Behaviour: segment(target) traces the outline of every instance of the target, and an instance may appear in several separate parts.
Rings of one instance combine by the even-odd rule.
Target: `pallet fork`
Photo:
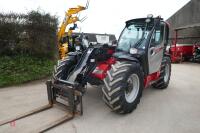
[[[53,80],[48,80],[46,83],[47,87],[48,101],[49,102],[48,104],[38,108],[17,116],[13,118],[8,119],[3,121],[0,121],[0,126],[2,126],[14,121],[19,120],[21,119],[37,113],[47,110],[53,107],[54,104],[57,104],[63,106],[69,110],[69,112],[63,117],[57,120],[42,127],[35,132],[44,132],[57,126],[61,124],[74,118],[74,116],[78,114],[82,115],[83,114],[82,97],[82,93],[78,91],[74,88],[77,86],[73,83],[67,82],[68,81],[57,80],[57,84],[56,82],[55,84]],[[68,102],[68,105],[65,104],[57,100],[58,97],[60,97]]]

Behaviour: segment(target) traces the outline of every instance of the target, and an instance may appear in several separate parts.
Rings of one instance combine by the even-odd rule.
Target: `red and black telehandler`
[[[142,95],[143,89],[149,87],[151,84],[154,88],[163,89],[167,88],[170,80],[171,70],[171,64],[170,55],[167,54],[166,47],[168,43],[169,27],[167,23],[159,16],[154,18],[151,14],[147,16],[149,17],[145,18],[133,19],[126,22],[126,25],[122,32],[116,45],[100,44],[92,45],[94,44],[85,45],[83,40],[82,42],[82,46],[76,45],[76,50],[68,53],[68,56],[61,60],[60,59],[55,67],[52,79],[46,82],[49,104],[43,109],[49,108],[58,103],[63,105],[68,106],[69,111],[64,118],[46,127],[40,131],[45,131],[57,125],[74,117],[76,113],[82,114],[82,97],[86,91],[87,84],[102,86],[101,88],[103,93],[103,99],[108,106],[115,112],[125,114],[132,112],[136,108],[140,101]],[[24,116],[20,116],[15,119],[20,119],[31,114],[27,114]],[[13,119],[2,123],[3,124],[13,121]],[[60,98],[65,101],[60,102]]]

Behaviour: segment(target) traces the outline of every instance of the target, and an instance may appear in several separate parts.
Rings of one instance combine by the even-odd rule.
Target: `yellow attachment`
[[[68,22],[67,20],[67,24],[71,24],[76,22],[79,21],[78,17],[69,17]]]
[[[78,7],[76,8],[69,8],[68,12],[67,13],[68,16],[72,16],[71,15],[79,13],[81,11],[87,9],[85,7],[78,5]]]
[[[68,31],[68,36],[71,36],[73,31],[71,30]]]
[[[67,43],[63,43],[65,44],[61,44],[63,45],[59,47],[59,49],[60,59],[64,59],[66,57],[66,53],[68,53],[68,44]]]
[[[60,59],[64,59],[64,58],[68,52],[68,45],[67,43],[63,44],[60,43],[60,41],[63,37],[65,33],[66,27],[70,24],[75,24],[78,20],[79,22],[79,18],[77,16],[73,16],[75,15],[82,11],[86,9],[85,7],[79,5],[75,8],[68,8],[70,9],[66,12],[65,17],[65,19],[63,21],[59,30],[57,34],[58,40],[58,44],[60,56]],[[68,31],[68,36],[71,37],[73,30],[68,30],[67,33]]]

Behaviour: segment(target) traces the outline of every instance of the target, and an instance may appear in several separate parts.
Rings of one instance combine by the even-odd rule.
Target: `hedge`
[[[44,13],[40,11],[31,11],[25,14],[7,13],[0,13],[0,56],[4,55],[8,56],[17,55],[27,55],[41,57],[53,58],[56,56],[57,52],[57,47],[56,43],[57,39],[56,34],[57,32],[58,20],[56,16],[52,16],[48,13]]]
[[[0,88],[2,87],[6,87],[6,86],[19,84],[34,80],[40,79],[48,77],[52,74],[53,64],[54,66],[54,61],[53,61],[50,59],[42,57],[43,58],[29,56],[27,55],[16,55],[14,56],[4,56],[0,57]]]

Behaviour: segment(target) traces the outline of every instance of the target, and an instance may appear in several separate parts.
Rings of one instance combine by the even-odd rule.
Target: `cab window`
[[[164,25],[159,25],[161,26],[157,26],[154,31],[152,35],[150,46],[151,47],[153,47],[161,44],[163,40],[163,37]]]

